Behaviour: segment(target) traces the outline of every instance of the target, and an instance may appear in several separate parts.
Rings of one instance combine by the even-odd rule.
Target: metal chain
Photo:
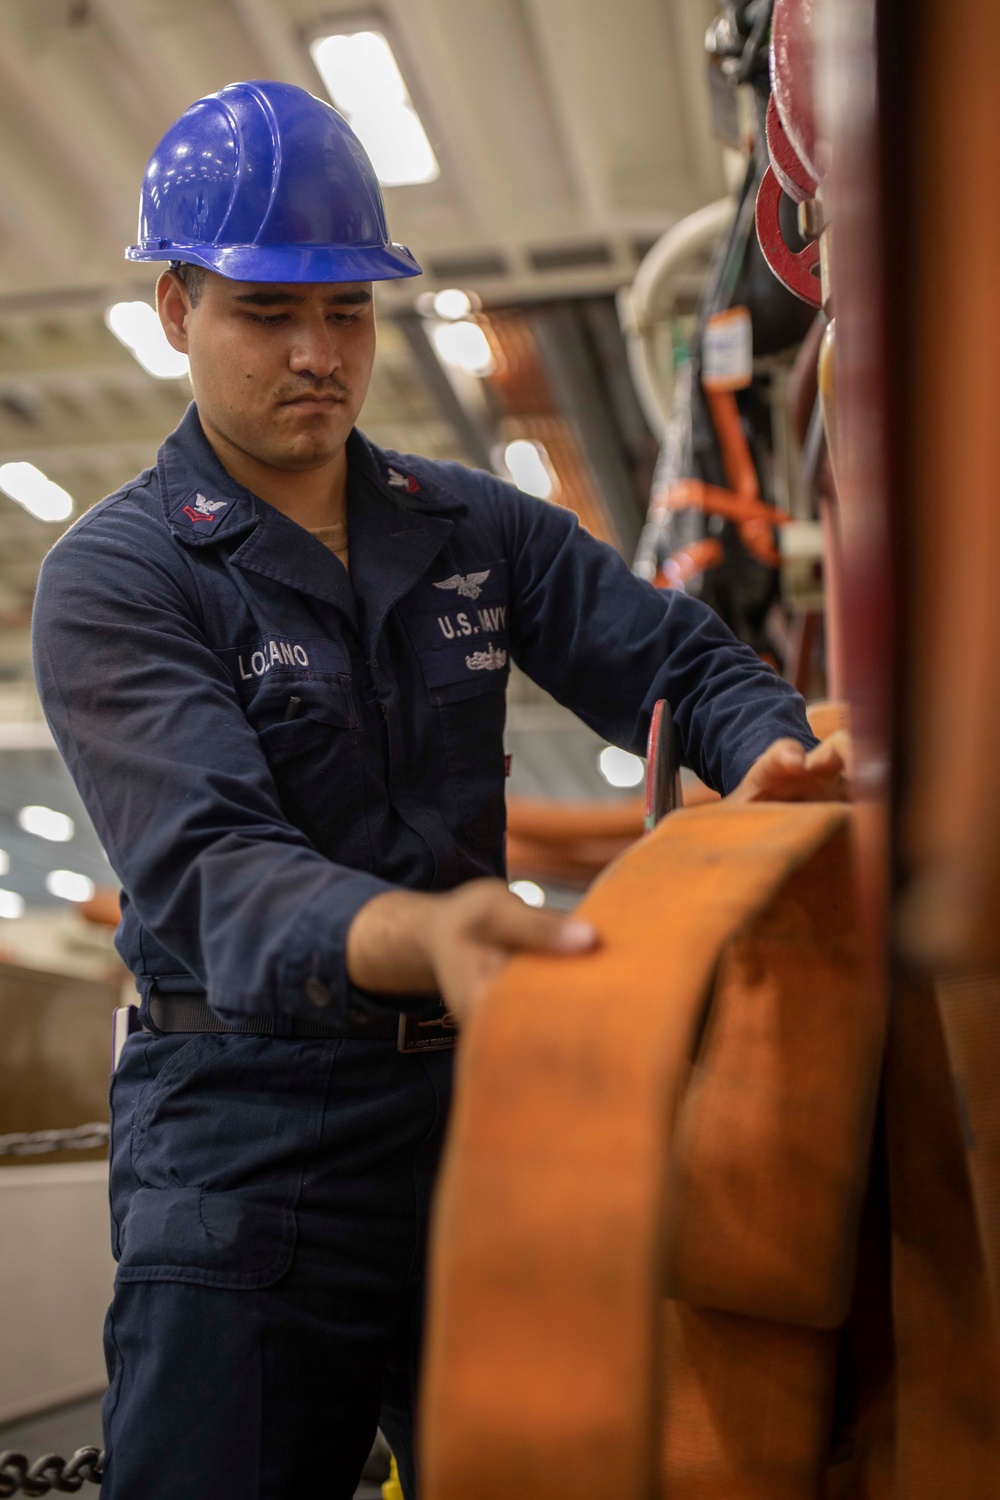
[[[47,1454],[32,1463],[21,1453],[12,1450],[0,1451],[0,1498],[20,1494],[31,1496],[43,1496],[52,1491],[63,1493],[74,1493],[80,1490],[85,1482],[100,1484],[103,1474],[104,1453],[95,1447],[82,1447],[67,1461],[57,1454]]]
[[[51,1130],[0,1135],[0,1158],[7,1156],[28,1156],[68,1149],[77,1150],[89,1150],[108,1145],[110,1128],[107,1122],[94,1122],[69,1129]],[[7,1493],[0,1488],[0,1496]]]

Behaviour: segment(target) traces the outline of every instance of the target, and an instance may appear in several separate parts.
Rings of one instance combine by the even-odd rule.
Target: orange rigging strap
[[[834,1349],[826,1329],[842,1315],[875,1096],[883,1017],[858,979],[847,865],[847,811],[841,806],[717,805],[678,812],[625,854],[595,886],[579,908],[604,935],[603,949],[586,959],[512,961],[462,1039],[458,1095],[436,1213],[429,1345],[422,1405],[425,1494],[432,1500],[606,1500],[611,1493],[651,1496],[660,1463],[685,1469],[695,1460],[686,1447],[664,1442],[662,1299],[668,1273],[679,1291],[755,1318],[812,1318],[808,1332],[779,1330],[772,1341],[801,1351],[820,1386],[832,1381]],[[816,1088],[816,1041],[779,974],[790,949],[804,934],[816,1008],[844,1022],[826,1041],[855,1085],[846,1093]],[[781,1192],[767,1188],[777,1095],[789,1085],[793,1129],[782,1137]],[[745,1141],[715,1130],[699,1101],[720,1090],[746,1128]],[[721,1234],[711,1280],[688,1287],[692,1250]],[[699,1453],[710,1472],[760,1461],[748,1451]],[[756,1036],[734,1017],[748,986],[760,1023]],[[814,1257],[817,1231],[806,1220],[823,1194],[825,1255]],[[804,1481],[823,1462],[813,1443],[799,1458]],[[686,1094],[690,1059],[707,1017],[704,1048]],[[702,1187],[698,1212],[686,1208],[692,1178]],[[791,1258],[798,1268],[789,1288],[779,1283]],[[799,1040],[786,1056],[777,1045],[789,1031]],[[685,1401],[683,1361],[672,1365]],[[668,1368],[666,1390],[669,1433],[672,1379]],[[706,1355],[710,1340],[697,1342],[691,1357]],[[801,1393],[788,1397],[807,1419]],[[704,1183],[724,1163],[730,1175]]]

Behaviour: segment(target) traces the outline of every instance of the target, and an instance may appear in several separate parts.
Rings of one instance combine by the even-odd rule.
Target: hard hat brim
[[[191,245],[162,240],[130,247],[125,251],[127,260],[138,262],[177,261],[196,265],[229,279],[248,282],[294,283],[345,283],[398,279],[422,274],[422,269],[406,246],[395,244],[380,246],[222,246]]]

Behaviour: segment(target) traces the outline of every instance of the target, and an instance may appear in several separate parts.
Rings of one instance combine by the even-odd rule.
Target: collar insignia
[[[412,476],[405,475],[390,466],[387,472],[387,482],[392,487],[405,490],[409,494],[419,493],[419,487]]]
[[[206,523],[213,524],[221,518],[221,514],[232,502],[228,500],[211,500],[201,493],[197,491],[181,508],[182,512],[194,526]]]

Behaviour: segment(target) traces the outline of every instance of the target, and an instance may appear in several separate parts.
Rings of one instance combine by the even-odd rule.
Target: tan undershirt
[[[348,529],[346,520],[318,528],[308,528],[312,534],[337,556],[346,569],[348,569]]]

